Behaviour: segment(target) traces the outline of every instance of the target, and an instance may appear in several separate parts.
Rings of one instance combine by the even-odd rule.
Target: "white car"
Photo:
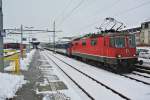
[[[137,50],[139,57],[140,58],[150,59],[150,48],[146,47],[140,47],[142,48],[138,47]]]

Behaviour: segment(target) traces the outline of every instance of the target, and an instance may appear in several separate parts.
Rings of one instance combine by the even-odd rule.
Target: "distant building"
[[[140,26],[136,26],[136,27],[129,28],[125,28],[121,31],[123,32],[127,33],[126,32],[131,34],[135,34],[136,44],[136,45],[140,45],[141,43],[140,44],[140,39],[141,27]]]
[[[136,40],[136,45],[139,46],[150,46],[150,21],[145,22],[141,23],[141,26],[134,27],[130,28],[125,28],[121,31],[123,32],[127,32],[133,34],[135,34]]]
[[[4,45],[4,49],[18,49],[16,50],[20,49],[20,43],[5,43]],[[22,44],[24,50],[26,48],[26,44]]]
[[[150,21],[146,21],[148,22],[143,22],[141,25],[141,32],[140,37],[140,41],[142,45],[146,45],[150,46]]]

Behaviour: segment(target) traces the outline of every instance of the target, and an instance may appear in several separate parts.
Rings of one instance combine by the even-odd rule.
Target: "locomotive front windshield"
[[[133,48],[132,47],[134,48],[135,46],[136,48],[135,37],[134,35],[131,35],[126,37],[125,36],[123,37],[119,36],[115,37],[110,37],[110,47],[121,48],[125,48],[123,47],[128,46],[126,44],[128,44],[129,47]],[[128,38],[127,40],[125,39]],[[127,41],[129,42],[126,42]]]
[[[125,46],[125,37],[111,37],[110,40],[110,46],[113,47],[120,48],[124,48]]]

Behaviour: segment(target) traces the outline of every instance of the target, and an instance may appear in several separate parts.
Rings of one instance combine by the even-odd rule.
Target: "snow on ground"
[[[118,100],[122,100],[122,98],[112,92],[104,87],[100,85],[99,85],[94,81],[93,81],[87,77],[76,71],[73,70],[75,69],[70,68],[65,64],[61,62],[60,62],[54,58],[51,59],[54,59],[61,68],[63,68],[64,71],[68,73],[67,74],[73,78],[79,85],[80,83],[80,86],[90,93],[94,98],[95,100],[99,100],[103,98],[103,100],[108,100],[112,99],[113,96],[113,99]],[[75,94],[71,94],[68,92],[68,96],[70,94],[70,95],[73,99],[74,95]],[[61,77],[62,73],[63,74],[61,70],[59,73]],[[78,88],[78,90],[75,88],[75,92],[76,90],[77,92],[81,89]],[[69,83],[72,87],[73,85],[74,84],[69,82]],[[82,100],[86,100],[88,99],[83,98],[82,99]],[[80,94],[82,98],[83,94],[83,91],[82,94]],[[53,66],[55,66],[54,63]],[[80,93],[82,92],[79,92],[79,94]],[[58,68],[57,69],[58,71]]]
[[[0,100],[5,100],[6,98],[10,98],[14,97],[17,90],[22,87],[22,85],[26,83],[25,79],[24,81],[24,76],[20,75],[19,76],[17,75],[13,75],[5,73],[0,73]]]
[[[17,53],[21,51],[20,50],[16,50],[16,52],[5,52],[4,55],[5,56],[9,56],[16,53],[17,51]],[[8,51],[6,50],[11,51],[12,50],[13,51],[15,49],[5,49],[4,51]]]
[[[145,76],[150,77],[150,74],[137,72],[138,71],[132,71],[135,73],[140,74]],[[149,80],[149,82],[150,82],[150,81]]]
[[[9,66],[5,67],[4,70],[7,71],[14,71],[15,69],[15,62],[10,62]]]
[[[34,55],[35,51],[35,50],[34,48],[31,52],[30,50],[30,53],[27,53],[27,57],[22,59],[21,57],[20,60],[20,70],[28,70],[28,67],[30,63],[32,60],[32,56]],[[10,62],[10,65],[3,70],[8,71],[14,71],[15,67],[14,69],[15,65],[15,62]]]
[[[114,74],[110,72],[103,70],[99,68],[94,67],[90,65],[83,63],[79,61],[77,61],[73,59],[71,59],[67,57],[57,54],[54,55],[57,56],[57,57],[62,59],[68,63],[72,65],[78,69],[84,72],[94,78],[107,85],[108,86],[109,86],[119,92],[120,92],[126,96],[132,99],[133,100],[149,100],[150,98],[150,86],[146,85],[143,84],[135,81],[116,74]],[[71,76],[72,74],[72,77],[80,77],[75,74],[70,73]],[[59,61],[55,58],[51,56],[52,59],[58,62]],[[99,92],[99,93],[96,94],[99,95],[103,92]],[[52,52],[46,52],[46,54],[47,54]],[[67,67],[65,69],[67,72]],[[88,84],[83,84],[86,85]],[[91,91],[93,91],[92,89]],[[98,89],[97,91],[99,91]],[[88,90],[88,87],[87,88]]]
[[[3,54],[5,55],[3,56],[8,56],[16,53],[17,52],[8,52]]]
[[[145,82],[150,83],[150,78],[147,78],[133,74],[131,73],[132,74],[128,74],[127,76],[140,80]]]
[[[73,89],[78,87],[73,84],[70,84],[72,81],[70,81],[70,78],[68,81],[68,77],[63,73],[62,72],[62,71],[57,69],[56,65],[50,60],[48,60],[48,59],[45,55],[41,53],[42,60],[40,61],[44,61],[45,58],[45,61],[48,61],[48,65],[52,67],[53,71],[52,72],[50,71],[47,72],[48,75],[48,73],[52,75],[57,75],[59,79],[58,81],[63,81],[66,85],[66,86],[69,88],[65,90],[61,90],[58,92],[62,93],[71,98],[71,100],[88,100],[90,99],[86,97],[85,94],[82,93],[84,92],[81,92],[78,88],[78,92],[76,93],[75,89]],[[50,100],[49,95],[47,94],[53,93],[51,91],[49,92],[44,92],[42,93],[46,95],[44,97],[43,100]],[[77,94],[80,93],[80,94],[84,94],[82,96],[81,98],[80,95]],[[46,66],[45,63],[44,65],[40,65],[42,66]],[[48,81],[52,81],[54,80],[50,80]],[[63,100],[62,98],[61,100]],[[68,82],[69,80],[69,83]]]
[[[34,54],[36,50],[34,48],[31,52],[30,50],[30,53],[27,53],[27,57],[22,59],[20,59],[20,69],[23,70],[28,70],[28,67],[30,63],[32,60]]]

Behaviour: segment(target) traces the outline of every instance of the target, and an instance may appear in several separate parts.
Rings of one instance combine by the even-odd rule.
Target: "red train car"
[[[116,32],[109,32],[106,34],[92,34],[87,36],[81,37],[83,38],[74,39],[71,43],[70,47],[68,49],[68,55],[73,56],[100,62],[110,67],[115,70],[120,71],[130,71],[134,68],[134,64],[139,63],[138,60],[137,61],[136,51],[135,36],[132,34]],[[140,63],[141,65],[142,63],[142,62]]]

